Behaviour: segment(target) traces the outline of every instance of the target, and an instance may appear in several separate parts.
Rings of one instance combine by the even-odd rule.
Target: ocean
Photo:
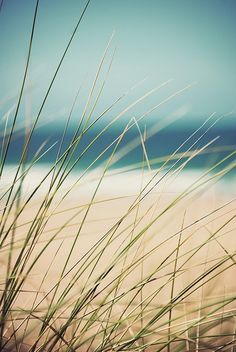
[[[185,153],[183,160],[190,155],[192,150],[199,150],[209,143],[207,148],[186,163],[185,169],[196,169],[209,168],[221,160],[235,150],[236,144],[236,127],[231,125],[219,128],[215,126],[209,130],[206,128],[196,132],[196,128],[176,128],[172,126],[155,133],[155,125],[150,124],[145,136],[141,138],[139,134],[144,135],[144,127],[140,126],[140,133],[137,128],[132,128],[119,139],[122,132],[122,128],[110,128],[98,138],[97,137],[104,126],[99,129],[94,127],[89,130],[79,139],[79,143],[71,160],[71,164],[77,159],[76,169],[83,170],[89,167],[93,169],[97,167],[101,167],[109,158],[114,153],[109,163],[109,169],[125,167],[136,168],[159,168],[170,155],[177,154],[168,161],[168,165],[175,163],[178,158]],[[30,163],[39,149],[43,146],[41,153],[46,152],[43,156],[38,159],[37,164],[41,165],[45,164],[49,165],[54,163],[58,156],[63,154],[68,147],[75,133],[75,129],[70,128],[66,134],[62,144],[61,143],[63,132],[62,128],[56,126],[48,128],[42,127],[37,129],[34,133],[31,139],[26,159],[27,163]],[[22,152],[25,138],[23,132],[16,132],[13,137],[6,160],[6,165],[16,165],[20,159]],[[222,168],[235,160],[235,154],[219,166]],[[57,153],[60,147],[60,154]],[[105,150],[105,154],[100,154]]]

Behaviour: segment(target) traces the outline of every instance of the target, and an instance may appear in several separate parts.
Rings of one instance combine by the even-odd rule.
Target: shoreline
[[[172,171],[166,175],[166,173],[157,169],[149,170],[138,169],[129,171],[127,168],[120,168],[107,171],[101,185],[101,193],[118,193],[126,195],[131,195],[139,192],[141,186],[146,184],[155,176],[156,180],[160,180],[161,188],[165,182],[169,193],[178,193],[182,192],[193,184],[206,173],[206,169],[195,169],[183,170],[177,173]],[[88,195],[93,189],[98,179],[103,175],[103,168],[97,168],[84,174],[84,170],[73,170],[68,177],[62,188],[63,192],[72,184],[79,183],[86,186],[84,189],[84,195]],[[46,164],[34,166],[25,177],[23,194],[31,192],[46,175],[50,170],[52,165]],[[236,175],[226,175],[213,181],[210,186],[214,191],[223,196],[236,196],[236,189],[231,186],[236,183]],[[1,182],[1,193],[10,186],[16,171],[16,166],[12,165],[7,165],[4,170]],[[47,179],[41,187],[38,193],[39,197],[43,196],[45,192],[49,189],[51,177],[54,172],[51,172]],[[208,174],[204,179],[210,178],[214,174]]]

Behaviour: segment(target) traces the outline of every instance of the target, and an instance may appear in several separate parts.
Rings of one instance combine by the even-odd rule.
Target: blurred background
[[[68,117],[71,111],[71,118],[65,144],[68,144],[84,111],[91,88],[106,47],[110,42],[87,112],[91,111],[91,122],[100,115],[122,95],[127,94],[103,116],[98,125],[91,130],[81,144],[81,151],[97,133],[121,112],[133,104],[105,134],[99,140],[96,146],[81,163],[82,168],[95,158],[94,152],[104,149],[128,123],[134,124],[122,142],[124,146],[136,138],[139,142],[122,161],[125,165],[132,161],[140,161],[140,155],[143,155],[140,140],[140,132],[146,139],[147,154],[150,159],[164,156],[172,152],[205,121],[212,116],[199,135],[209,128],[206,134],[195,147],[200,147],[214,138],[218,138],[213,147],[227,146],[232,147],[236,142],[235,106],[236,52],[236,2],[232,0],[199,0],[195,1],[183,0],[120,0],[92,0],[89,5],[58,74],[42,111],[37,128],[32,141],[31,154],[47,139],[52,144],[60,139]],[[40,0],[27,79],[18,116],[17,132],[7,159],[9,163],[16,163],[23,141],[21,131],[23,126],[32,124],[37,115],[51,80],[76,24],[87,2],[59,0],[55,1]],[[1,0],[0,25],[1,52],[0,59],[0,109],[3,131],[7,118],[9,126],[13,117],[23,78],[35,6],[35,1],[29,0]],[[57,151],[54,147],[42,161],[49,162],[54,160]],[[193,165],[199,167],[209,163],[209,158],[196,161]],[[133,103],[154,88],[159,88],[137,104]],[[93,111],[93,105],[104,82],[105,84]],[[139,129],[133,121],[138,121]],[[70,107],[75,104],[72,113]],[[75,103],[78,91],[79,95]]]

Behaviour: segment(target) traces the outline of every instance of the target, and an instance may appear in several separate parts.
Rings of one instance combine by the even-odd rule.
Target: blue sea
[[[76,167],[82,170],[86,168],[92,163],[91,169],[102,166],[107,159],[115,152],[114,156],[110,161],[110,168],[118,168],[127,166],[140,168],[144,165],[148,166],[147,158],[152,168],[156,168],[160,166],[168,156],[174,153],[183,153],[202,148],[209,143],[203,154],[197,155],[187,163],[186,168],[198,169],[201,168],[208,168],[221,160],[232,152],[236,150],[236,126],[215,126],[207,131],[207,127],[198,131],[196,126],[181,127],[170,126],[160,131],[155,132],[155,124],[150,124],[144,134],[145,127],[141,125],[139,132],[137,128],[132,128],[125,133],[122,138],[118,139],[123,130],[122,126],[119,128],[110,128],[105,132],[89,147],[90,143],[97,137],[104,127],[103,124],[100,129],[94,127],[90,129],[81,137],[71,162],[78,160]],[[27,162],[30,162],[41,146],[44,145],[41,152],[45,152],[48,148],[52,147],[47,153],[38,160],[37,164],[50,164],[54,163],[58,156],[58,151],[60,148],[60,156],[66,150],[74,136],[76,128],[70,128],[65,135],[62,143],[63,128],[51,126],[47,128],[43,127],[37,129],[32,136],[27,156]],[[21,155],[24,143],[24,135],[22,131],[14,134],[10,148],[7,157],[7,164],[17,164]],[[236,159],[234,154],[219,167],[223,167]],[[103,155],[99,156],[107,147],[108,149]],[[173,159],[169,164],[176,162]]]

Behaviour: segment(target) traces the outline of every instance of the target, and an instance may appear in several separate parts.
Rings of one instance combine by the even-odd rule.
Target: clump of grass
[[[1,272],[1,286],[0,351],[166,351],[233,351],[235,347],[235,285],[230,285],[235,271],[235,251],[232,240],[235,232],[235,199],[209,207],[203,205],[203,193],[235,167],[235,152],[233,148],[216,163],[200,173],[196,179],[178,192],[168,193],[171,185],[175,184],[176,179],[184,179],[183,172],[192,159],[203,153],[221,152],[214,145],[215,140],[210,140],[202,146],[200,142],[217,121],[212,115],[181,144],[172,154],[162,158],[150,160],[146,149],[147,129],[142,130],[139,122],[160,106],[187,88],[175,93],[139,117],[131,120],[77,176],[72,172],[120,118],[134,106],[161,87],[154,88],[125,108],[98,131],[96,135],[80,150],[90,131],[99,126],[102,119],[124,96],[119,97],[94,119],[96,108],[108,76],[102,79],[101,71],[110,46],[110,42],[101,60],[84,109],[73,136],[68,145],[64,147],[71,117],[79,92],[68,116],[59,142],[54,145],[44,142],[30,160],[30,147],[43,110],[62,64],[88,6],[88,1],[66,46],[32,126],[27,126],[20,157],[9,183],[2,188],[0,232]],[[0,173],[2,180],[7,168],[8,155],[17,126],[17,120],[25,88],[33,43],[39,1],[37,1],[32,25],[26,66],[19,96],[12,119],[6,117],[1,146],[1,162]],[[142,162],[119,169],[114,168],[115,163],[137,145],[137,139],[125,146],[121,143],[130,129],[137,129],[142,152]],[[52,148],[57,148],[55,160],[26,192],[25,185],[33,177],[36,166]],[[137,185],[135,192],[126,194],[112,192],[108,195],[102,191],[103,185],[112,184],[115,189],[118,178]],[[101,159],[100,168],[90,172]],[[160,123],[155,133],[165,126]]]

